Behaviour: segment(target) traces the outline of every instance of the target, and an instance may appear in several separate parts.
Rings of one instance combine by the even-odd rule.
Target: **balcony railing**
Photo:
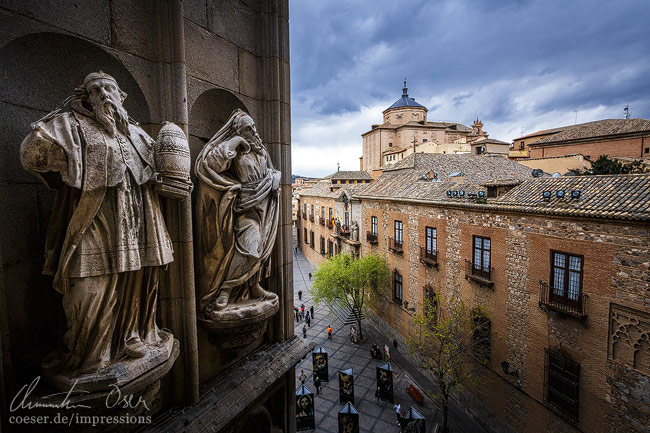
[[[312,214],[313,215],[309,215],[309,218],[310,222],[314,222],[314,215]]]
[[[492,267],[475,264],[468,260],[465,260],[465,279],[472,280],[480,284],[485,285],[491,288],[494,284],[493,280],[494,268]]]
[[[344,237],[349,237],[350,235],[350,230],[349,226],[345,225],[342,225],[338,227],[338,234]]]
[[[368,231],[366,236],[366,240],[370,243],[373,244],[377,244],[378,242],[378,238],[377,234],[372,232],[373,231]]]
[[[540,281],[540,296],[539,303],[540,307],[544,306],[550,309],[578,319],[583,320],[587,318],[586,307],[586,295],[583,293],[579,293],[575,300],[568,297],[565,289],[558,290],[551,287],[545,282]],[[562,296],[558,294],[562,292]]]
[[[435,250],[429,250],[428,251],[426,247],[420,247],[420,254],[419,258],[421,262],[427,265],[434,266],[438,265],[437,264],[437,251]]]
[[[303,212],[302,214],[302,218],[305,219],[307,219],[307,214]]]
[[[321,217],[319,222],[321,226],[325,226],[326,224],[326,220],[322,217]]]
[[[403,253],[403,244],[401,240],[396,240],[393,238],[389,238],[389,249],[394,252],[397,253]]]

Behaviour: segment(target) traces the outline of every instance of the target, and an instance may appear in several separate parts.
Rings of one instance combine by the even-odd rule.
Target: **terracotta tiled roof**
[[[520,137],[514,139],[513,141],[523,140],[529,138],[535,137],[536,136],[550,134],[559,132],[566,128],[567,127],[557,127],[559,128],[555,128],[537,131]]]
[[[371,184],[346,184],[332,190],[332,186],[330,180],[326,178],[324,178],[308,189],[300,190],[300,196],[305,196],[320,197],[336,199],[340,198],[344,191],[347,191],[351,194],[358,194]]]
[[[385,169],[383,174],[361,192],[354,194],[363,197],[414,199],[444,201],[455,200],[447,196],[447,191],[463,191],[465,197],[471,194],[477,194],[481,191],[486,192],[486,183],[495,182],[502,184],[513,185],[531,177],[532,169],[505,158],[464,154],[460,155],[430,154],[419,153],[410,155],[390,168]],[[432,172],[436,174],[435,180],[427,176]]]
[[[492,202],[502,209],[513,208],[543,213],[606,218],[643,220],[650,220],[650,174],[640,174],[638,175],[576,176],[553,178],[538,178],[527,180]],[[544,191],[551,191],[550,199],[545,200],[543,196]],[[580,196],[576,199],[571,197],[572,191],[580,191]],[[564,191],[565,195],[562,199],[557,197],[557,191]]]
[[[337,180],[341,179],[346,180],[372,180],[372,176],[368,172],[364,171],[338,171],[323,178],[324,179],[328,179]]]
[[[644,132],[650,132],[650,120],[644,119],[607,119],[564,127],[560,132],[551,136],[543,138],[537,141],[528,145],[534,147],[540,145],[560,142],[594,138]]]

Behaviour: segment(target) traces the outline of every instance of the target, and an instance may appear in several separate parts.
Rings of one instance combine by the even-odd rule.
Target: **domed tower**
[[[405,78],[404,82],[403,93],[400,99],[399,99],[387,109],[383,111],[383,122],[395,125],[401,125],[411,121],[422,122],[426,122],[428,109],[415,101],[415,99],[408,96],[408,90]]]

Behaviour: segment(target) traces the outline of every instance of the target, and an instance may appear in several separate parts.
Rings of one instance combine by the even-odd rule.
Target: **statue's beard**
[[[263,145],[261,139],[256,133],[252,140],[247,140],[250,146],[251,150],[259,154],[262,154]]]
[[[128,125],[128,113],[120,104],[116,104],[109,100],[105,100],[93,105],[93,111],[95,118],[105,129],[111,137],[115,137],[116,130],[118,130],[125,135],[130,136]]]

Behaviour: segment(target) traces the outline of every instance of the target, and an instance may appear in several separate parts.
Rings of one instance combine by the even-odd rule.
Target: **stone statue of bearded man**
[[[227,122],[205,146],[196,160],[195,171],[198,177],[197,209],[201,268],[199,274],[199,285],[200,311],[206,319],[215,321],[244,323],[246,319],[253,321],[267,317],[279,310],[278,296],[265,290],[259,283],[270,273],[270,255],[276,238],[279,212],[278,204],[280,172],[274,169],[270,157],[257,133],[252,117],[240,110],[236,110]]]
[[[171,334],[159,330],[155,322],[158,285],[158,268],[173,261],[172,244],[166,228],[158,198],[150,182],[154,176],[154,140],[131,119],[122,105],[126,96],[113,77],[100,71],[89,74],[62,106],[33,125],[33,130],[21,144],[21,160],[24,167],[57,192],[54,208],[48,228],[44,273],[54,276],[54,288],[62,294],[67,327],[61,348],[46,358],[43,365],[46,375],[55,376],[54,383],[62,389],[69,383],[62,377],[96,374],[118,362],[141,359],[151,367],[168,360],[173,342]],[[122,364],[111,376],[123,376],[126,369]]]

